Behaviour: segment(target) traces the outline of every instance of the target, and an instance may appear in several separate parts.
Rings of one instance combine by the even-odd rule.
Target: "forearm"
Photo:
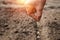
[[[41,18],[43,9],[46,2],[46,0],[41,0],[39,4],[36,9],[37,13],[34,15],[38,17],[37,18],[38,22]]]
[[[44,6],[46,2],[46,0],[40,0],[40,3],[38,4],[36,9],[37,13],[36,14],[38,15],[42,13]]]
[[[39,10],[42,11],[46,2],[46,0],[41,0],[39,6]]]

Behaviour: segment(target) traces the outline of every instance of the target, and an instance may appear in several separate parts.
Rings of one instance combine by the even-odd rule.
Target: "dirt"
[[[44,7],[43,14],[42,14],[42,17],[41,20],[38,23],[35,20],[26,14],[26,11],[24,10],[23,9],[22,10],[19,8],[21,6],[17,5],[16,7],[15,3],[13,4],[11,2],[8,2],[9,4],[5,3],[4,0],[0,0],[0,40],[60,40],[60,0],[47,0],[45,7]],[[13,2],[12,0],[9,0]],[[1,2],[2,1],[2,2]],[[10,5],[9,5],[10,4]],[[22,12],[23,11],[23,12]]]

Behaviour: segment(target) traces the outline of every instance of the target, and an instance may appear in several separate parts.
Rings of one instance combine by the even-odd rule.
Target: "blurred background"
[[[23,10],[24,8],[18,8],[21,7],[18,4],[16,4],[16,0],[0,0],[0,40],[60,40],[60,0],[48,0],[46,1],[46,4],[43,11],[42,17],[41,20],[38,23],[36,21],[34,21],[35,20],[23,13],[26,13],[26,11],[25,10]],[[36,29],[38,29],[38,31],[36,32]],[[37,34],[37,33],[39,33]],[[23,15],[22,14],[23,14]],[[38,36],[38,37],[37,37]]]

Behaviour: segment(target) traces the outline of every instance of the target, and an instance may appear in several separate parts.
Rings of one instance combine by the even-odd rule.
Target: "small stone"
[[[37,34],[41,33],[39,32],[38,30]]]
[[[57,20],[57,18],[54,19]]]
[[[40,38],[40,36],[37,36],[37,38]]]
[[[20,33],[17,31],[13,32],[16,33]]]

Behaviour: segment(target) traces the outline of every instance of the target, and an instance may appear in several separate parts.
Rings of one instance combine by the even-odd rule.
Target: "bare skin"
[[[40,21],[42,14],[43,9],[46,2],[46,0],[40,0],[39,3],[37,2],[39,4],[31,5],[30,4],[30,8],[27,8],[27,12],[29,13],[26,13],[37,21]],[[38,1],[39,0],[37,0],[37,1]],[[35,14],[35,12],[36,12],[36,13]]]

